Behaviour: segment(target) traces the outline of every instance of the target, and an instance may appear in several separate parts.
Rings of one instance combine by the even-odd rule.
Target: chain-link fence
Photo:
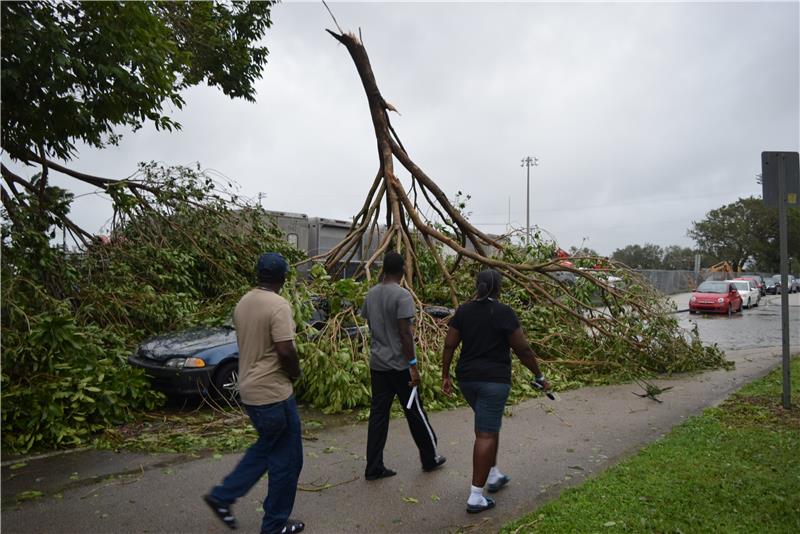
[[[666,294],[672,294],[692,291],[702,282],[708,280],[725,280],[745,276],[760,275],[765,279],[773,274],[769,273],[762,273],[742,272],[738,273],[716,272],[709,272],[702,269],[699,274],[689,270],[649,270],[639,269],[635,271],[643,277],[658,290]]]
[[[666,294],[672,294],[692,291],[696,288],[698,284],[704,280],[703,276],[696,273],[690,270],[647,270],[641,269],[635,271],[648,281],[657,289]]]

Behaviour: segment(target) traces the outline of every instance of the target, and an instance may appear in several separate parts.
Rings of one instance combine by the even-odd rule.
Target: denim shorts
[[[505,406],[510,390],[510,384],[489,382],[479,382],[468,381],[459,383],[459,388],[474,412],[474,424],[476,432],[499,433]]]

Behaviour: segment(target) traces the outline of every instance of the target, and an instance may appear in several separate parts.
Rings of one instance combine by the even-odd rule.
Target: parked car
[[[737,278],[731,281],[731,282],[737,290],[742,298],[744,307],[749,309],[754,306],[758,306],[761,298],[760,292],[754,281],[750,279]]]
[[[143,369],[151,381],[153,388],[171,396],[190,395],[215,393],[229,399],[234,399],[238,394],[238,346],[234,329],[231,324],[219,327],[203,327],[156,336],[143,341],[127,361],[133,366]]]
[[[689,303],[689,311],[693,314],[699,312],[727,313],[729,316],[736,312],[741,312],[743,307],[743,302],[741,296],[731,281],[705,281],[694,291]]]
[[[758,288],[761,295],[764,296],[766,295],[766,285],[764,280],[762,276],[758,275],[750,275],[741,277],[737,279],[747,280],[751,280],[755,282]]]
[[[788,275],[787,284],[788,292],[791,293],[800,291],[800,281],[792,275]]]
[[[768,294],[778,294],[780,291],[780,276],[776,279],[774,277],[770,277],[765,280],[765,292]]]
[[[767,280],[767,292],[771,294],[780,294],[781,288],[781,274],[776,274]],[[787,289],[788,293],[800,292],[800,279],[797,278],[790,274],[787,278]],[[770,280],[772,282],[773,288],[770,284]]]
[[[235,329],[231,321],[219,327],[202,327],[155,336],[145,340],[128,359],[130,365],[143,369],[151,381],[153,388],[170,396],[214,395],[230,402],[238,401],[238,364],[239,352]],[[308,324],[318,331],[327,324],[327,301],[316,297],[312,299],[315,310]],[[350,338],[366,339],[367,327],[362,325],[342,328],[342,334]],[[451,315],[454,310],[443,306],[429,306],[423,309],[434,318],[443,319]]]

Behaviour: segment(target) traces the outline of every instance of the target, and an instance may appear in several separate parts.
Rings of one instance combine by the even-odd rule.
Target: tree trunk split
[[[338,33],[326,29],[338,42],[344,45],[352,58],[366,94],[376,138],[379,161],[379,171],[372,184],[362,208],[355,216],[350,230],[344,239],[331,250],[313,259],[324,260],[328,271],[340,270],[343,258],[351,258],[364,244],[366,231],[370,244],[380,216],[380,206],[385,196],[386,208],[386,228],[375,251],[362,261],[356,274],[371,278],[371,267],[385,251],[392,249],[404,254],[407,261],[404,283],[413,293],[415,284],[423,283],[421,276],[414,276],[420,272],[415,246],[424,246],[432,255],[447,284],[453,306],[459,305],[452,272],[448,269],[441,252],[442,247],[449,247],[457,255],[456,268],[461,258],[469,258],[481,264],[498,270],[513,282],[523,287],[532,298],[546,301],[579,319],[601,333],[607,333],[598,318],[589,319],[552,295],[545,282],[530,276],[534,271],[551,278],[551,273],[557,271],[569,271],[580,277],[588,278],[615,298],[619,296],[617,290],[603,281],[583,271],[560,264],[558,260],[537,264],[507,262],[490,255],[487,250],[503,251],[504,245],[476,228],[454,207],[445,194],[429,176],[412,160],[391,124],[388,113],[395,110],[383,97],[378,87],[367,52],[361,41],[353,33]],[[440,230],[422,214],[418,206],[417,189],[444,226],[452,230],[452,236]],[[413,201],[395,173],[395,159],[411,176],[414,197]]]

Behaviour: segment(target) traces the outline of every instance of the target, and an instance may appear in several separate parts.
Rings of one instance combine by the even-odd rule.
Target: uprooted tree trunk
[[[348,234],[337,246],[315,259],[324,260],[328,271],[334,271],[353,257],[363,244],[365,235],[370,244],[378,227],[382,202],[386,207],[386,229],[373,253],[361,263],[358,273],[370,278],[370,266],[391,247],[406,257],[404,284],[413,291],[415,280],[421,281],[416,246],[428,247],[449,287],[451,302],[455,307],[458,303],[452,272],[448,269],[441,252],[441,245],[451,248],[457,254],[456,267],[463,256],[499,271],[514,283],[522,287],[533,299],[545,301],[582,321],[595,332],[609,334],[604,324],[616,321],[612,313],[586,313],[585,305],[566,292],[566,300],[556,297],[554,289],[565,287],[552,273],[567,271],[586,279],[605,291],[615,303],[645,311],[650,307],[646,301],[626,299],[623,293],[589,272],[565,265],[558,259],[537,264],[508,262],[488,254],[487,250],[503,251],[504,246],[472,225],[450,202],[445,194],[427,174],[412,160],[391,124],[388,112],[397,110],[385,100],[379,89],[364,45],[354,34],[325,30],[347,48],[354,62],[366,93],[377,142],[379,166],[362,208],[355,216]],[[418,203],[420,195],[449,231],[445,233],[437,228],[435,222],[425,216]],[[411,197],[395,173],[395,159],[411,176]]]

